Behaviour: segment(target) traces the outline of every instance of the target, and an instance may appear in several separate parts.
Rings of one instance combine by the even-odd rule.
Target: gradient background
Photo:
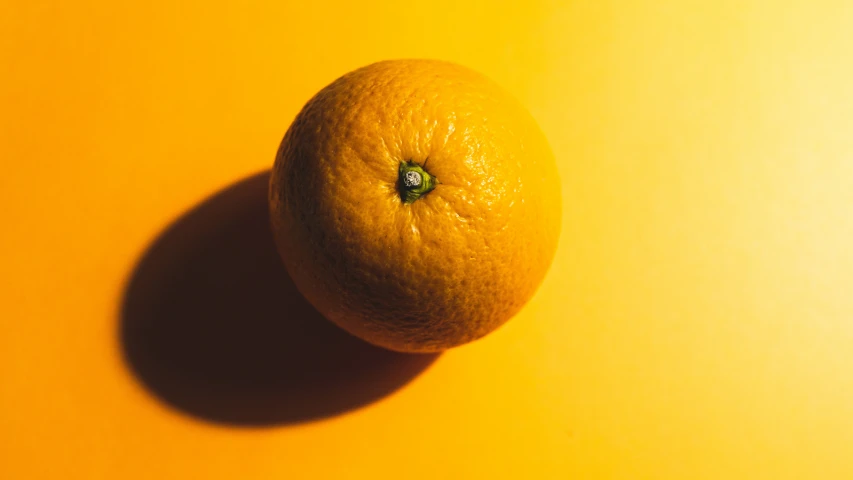
[[[234,478],[837,479],[853,478],[853,5],[845,0],[631,1],[525,1],[504,7],[488,1],[378,2],[142,2],[5,0],[0,6],[0,201],[3,210],[0,243],[0,477],[5,479]],[[363,346],[317,323],[273,258],[263,226],[263,176],[291,119],[312,94],[342,73],[376,60],[399,57],[432,57],[455,61],[484,72],[518,96],[539,120],[558,157],[564,192],[563,236],[553,267],[537,295],[520,315],[492,336],[438,357],[405,358]]]

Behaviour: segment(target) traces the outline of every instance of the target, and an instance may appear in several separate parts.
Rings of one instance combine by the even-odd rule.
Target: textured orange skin
[[[298,289],[324,316],[358,337],[385,348],[410,352],[438,352],[480,338],[506,322],[531,298],[546,273],[555,252],[560,231],[561,199],[557,168],[546,139],[527,110],[484,76],[456,64],[427,60],[395,60],[369,65],[338,78],[308,102],[286,133],[276,158],[270,189],[272,223],[281,256]],[[412,159],[441,181],[437,188],[409,205],[402,203],[396,187],[400,161]]]

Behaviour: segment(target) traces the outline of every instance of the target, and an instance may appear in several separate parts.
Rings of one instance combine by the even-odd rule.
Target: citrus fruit
[[[557,247],[561,215],[560,185],[555,161],[545,138],[530,114],[512,97],[483,75],[455,64],[430,60],[394,60],[372,64],[338,78],[308,101],[286,133],[276,156],[270,187],[271,220],[280,255],[298,290],[326,317],[354,335],[379,346],[405,352],[436,352],[480,338],[506,322],[530,299],[545,276]]]

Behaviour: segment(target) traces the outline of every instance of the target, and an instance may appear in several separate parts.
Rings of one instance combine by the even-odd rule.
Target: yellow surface
[[[3,207],[0,241],[0,479],[309,478],[853,479],[853,53],[853,3],[839,1],[525,1],[508,8],[491,2],[263,2],[51,2],[8,0],[0,4],[0,203]],[[234,281],[235,294],[205,285],[205,270],[247,254],[242,212],[263,216],[250,194],[227,194],[202,213],[201,227],[167,235],[165,260],[136,269],[143,254],[170,224],[211,194],[271,165],[279,140],[296,112],[315,91],[343,72],[373,61],[398,57],[433,57],[456,61],[483,72],[515,93],[532,111],[553,144],[564,187],[563,237],[552,269],[532,304],[494,335],[396,375],[384,393],[375,385],[400,358],[370,351],[374,363],[364,363],[360,348],[346,344],[366,382],[334,376],[335,366],[323,365],[319,383],[300,376],[301,355],[285,355],[280,374],[305,388],[282,387],[287,395],[258,396],[213,352],[203,352],[217,369],[172,351],[153,357],[168,374],[170,357],[188,363],[191,383],[227,395],[251,417],[253,403],[277,399],[290,409],[247,420],[226,405],[213,414],[203,408],[221,397],[189,394],[183,408],[130,364],[122,330],[129,301],[137,311],[197,322],[190,333],[207,334],[192,307],[227,304],[233,311],[201,310],[221,322],[242,312],[269,314],[243,284],[264,288],[241,263],[224,269],[248,276]],[[259,369],[250,380],[277,383],[277,369]],[[193,336],[176,328],[177,342],[194,352]],[[214,247],[196,232],[220,232]],[[244,343],[254,339],[237,325],[232,327]],[[145,288],[127,285],[136,274]],[[217,388],[222,377],[238,386]],[[268,265],[265,275],[283,281]]]

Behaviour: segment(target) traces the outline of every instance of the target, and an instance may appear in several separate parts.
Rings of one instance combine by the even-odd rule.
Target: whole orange
[[[280,254],[298,289],[324,316],[356,336],[379,346],[406,352],[436,352],[480,338],[506,322],[532,297],[551,263],[558,242],[561,214],[561,194],[556,164],[545,137],[525,108],[488,78],[453,63],[429,60],[395,60],[372,64],[342,76],[323,89],[306,104],[287,131],[279,149],[271,177],[270,194],[272,224]]]

